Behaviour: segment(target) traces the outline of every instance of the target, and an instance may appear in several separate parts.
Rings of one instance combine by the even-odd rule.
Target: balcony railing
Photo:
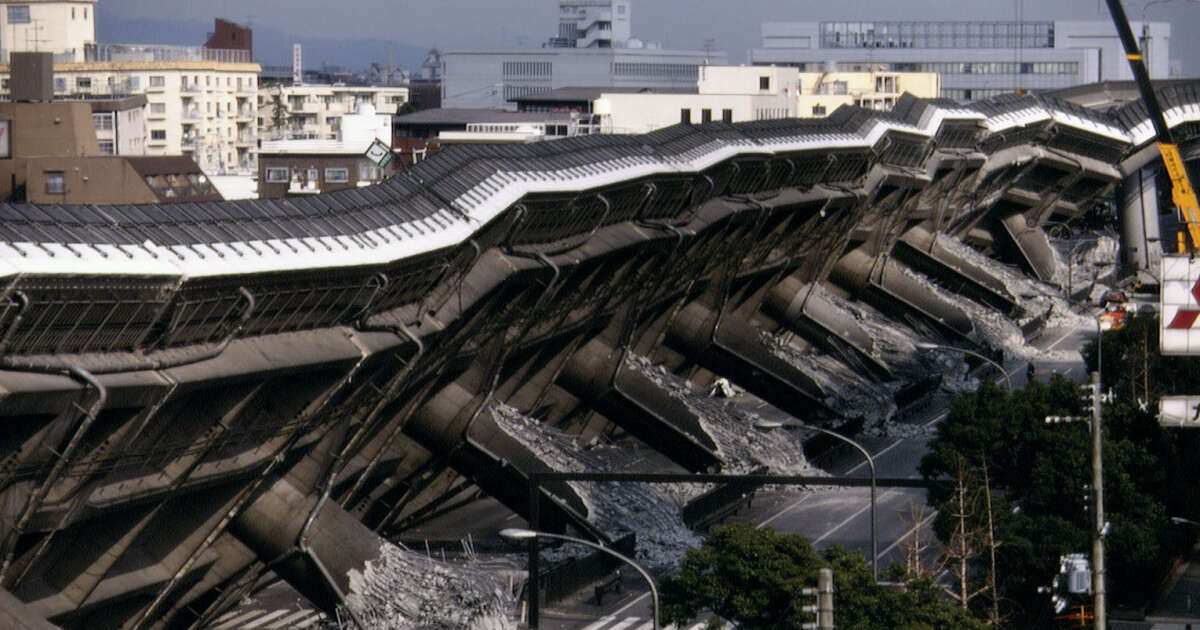
[[[231,63],[252,63],[250,51],[237,49],[212,49],[194,46],[182,46],[127,44],[90,44],[85,46],[85,60],[91,62],[163,61],[205,61]]]

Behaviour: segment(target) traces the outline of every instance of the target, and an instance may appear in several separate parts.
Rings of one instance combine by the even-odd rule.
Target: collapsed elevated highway
[[[391,540],[472,485],[520,513],[527,509],[524,476],[553,464],[497,427],[492,409],[502,404],[584,437],[622,429],[688,470],[721,470],[724,456],[695,413],[628,364],[642,359],[701,385],[721,375],[789,413],[816,422],[836,415],[824,386],[765,347],[764,334],[791,330],[799,343],[878,379],[891,371],[859,324],[840,315],[828,294],[859,301],[953,343],[981,344],[968,311],[916,279],[931,276],[946,290],[1005,313],[1020,312],[1021,301],[985,269],[938,243],[953,237],[1055,284],[1058,262],[1042,226],[1078,216],[1111,198],[1116,186],[1145,167],[1152,138],[1135,105],[1102,112],[1048,96],[1007,96],[969,106],[905,98],[891,114],[842,107],[829,118],[673,127],[643,136],[592,136],[528,145],[455,147],[375,187],[305,198],[164,206],[41,206],[0,204],[0,420],[0,586],[0,610],[29,622],[83,628],[200,628],[230,608],[262,576],[273,571],[322,608],[334,608],[350,587],[348,578]],[[546,488],[539,507],[543,525],[605,537],[589,519],[587,503],[567,485]],[[1163,92],[1170,122],[1185,146],[1200,136],[1200,85],[1174,84]]]

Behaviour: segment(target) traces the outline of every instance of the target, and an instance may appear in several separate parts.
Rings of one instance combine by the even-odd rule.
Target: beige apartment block
[[[8,64],[10,52],[53,52],[55,62],[80,62],[85,60],[85,47],[94,42],[95,28],[95,0],[0,0],[0,62]]]
[[[379,115],[395,115],[400,107],[409,102],[410,95],[407,87],[324,85],[293,85],[278,84],[271,86],[263,86],[257,94],[258,127],[263,140],[280,140],[301,139],[330,140],[338,138],[342,127],[342,117],[358,112],[362,105],[370,105]]]
[[[239,62],[205,60],[204,56],[219,53],[242,53],[246,52],[182,47],[144,46],[137,55],[128,52],[125,57],[142,56],[142,61],[97,61],[54,65],[55,100],[106,97],[113,98],[141,94],[146,96],[145,125],[145,154],[150,155],[189,155],[209,174],[252,172],[256,170],[257,121],[257,84],[259,65],[249,61],[249,55]],[[8,98],[9,67],[0,65],[0,98]],[[153,59],[171,56],[194,59],[163,61]]]

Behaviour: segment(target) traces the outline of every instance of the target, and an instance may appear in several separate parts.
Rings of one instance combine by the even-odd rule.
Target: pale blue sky
[[[99,0],[98,10],[124,18],[209,20],[220,15],[236,21],[275,27],[291,33],[337,38],[372,36],[414,46],[467,47],[537,45],[556,31],[557,0],[343,0],[334,3],[324,0]],[[701,48],[706,38],[716,39],[716,48],[730,53],[731,60],[743,61],[747,49],[759,46],[762,21],[807,21],[839,19],[1013,20],[1018,0],[845,0],[840,2],[789,0],[634,0],[634,35],[672,48]],[[1173,56],[1184,59],[1184,71],[1200,76],[1200,50],[1195,33],[1200,27],[1200,2],[1177,0],[1149,8],[1148,19],[1172,22]],[[1024,0],[1025,19],[1109,20],[1103,0]],[[1143,0],[1125,0],[1131,19],[1139,19]]]

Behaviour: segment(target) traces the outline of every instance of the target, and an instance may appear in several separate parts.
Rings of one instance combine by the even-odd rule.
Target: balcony
[[[183,86],[182,91],[185,93],[189,93],[194,94],[203,92],[203,87],[196,83],[192,83],[187,85]]]
[[[236,137],[235,144],[241,146],[252,146],[256,145],[257,141],[255,134],[251,133],[241,133]]]
[[[184,120],[197,121],[205,118],[198,108],[192,108],[185,111],[182,117]]]
[[[236,117],[239,122],[252,122],[256,120],[256,112],[250,108],[245,108],[236,112]]]

